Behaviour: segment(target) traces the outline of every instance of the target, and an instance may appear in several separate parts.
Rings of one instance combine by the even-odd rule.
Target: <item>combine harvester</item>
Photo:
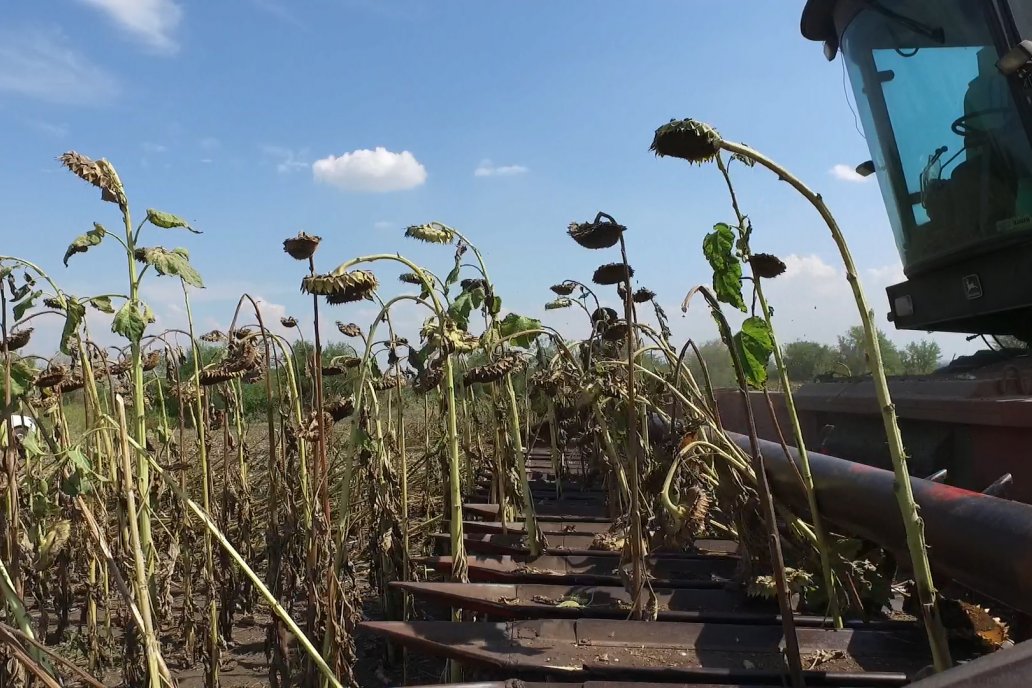
[[[1032,340],[1032,39],[1032,0],[808,0],[802,16],[802,35],[824,43],[826,57],[844,59],[872,158],[856,172],[878,177],[907,280],[888,289],[889,319],[897,328]],[[651,563],[659,609],[657,622],[625,621],[628,601],[614,554],[589,550],[590,542],[609,522],[599,493],[570,494],[559,501],[539,494],[538,511],[552,550],[532,561],[522,547],[520,523],[503,531],[494,504],[467,504],[470,584],[397,583],[418,599],[484,614],[491,622],[367,622],[364,628],[415,650],[483,668],[509,681],[474,684],[483,688],[538,688],[536,680],[556,688],[657,688],[657,684],[727,686],[790,685],[782,657],[784,638],[776,604],[748,598],[728,583],[735,567],[734,542],[699,540],[692,552],[656,553]],[[1032,366],[1025,350],[995,350],[960,359],[929,377],[892,379],[890,386],[914,474],[913,487],[925,523],[929,555],[937,581],[1014,611],[1013,634],[1027,637],[1032,599]],[[906,562],[907,550],[893,488],[893,476],[883,431],[872,383],[852,379],[805,384],[796,396],[810,453],[820,512],[838,530],[876,543]],[[916,688],[1032,687],[1032,641],[1022,642],[932,676],[921,677],[930,661],[924,631],[910,622],[847,623],[843,630],[829,629],[822,617],[795,617],[806,685],[853,687],[912,685]],[[768,421],[761,446],[775,497],[805,510],[807,504],[794,470]],[[745,425],[736,395],[720,403],[725,427],[742,431]],[[537,481],[547,485],[550,463],[532,452],[527,464]],[[422,561],[430,569],[451,570],[447,556]],[[748,450],[747,436],[735,438]]]

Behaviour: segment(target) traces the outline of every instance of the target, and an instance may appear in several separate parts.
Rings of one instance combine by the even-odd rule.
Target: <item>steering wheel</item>
[[[997,107],[973,111],[965,114],[957,118],[951,125],[951,130],[957,135],[963,137],[982,135],[986,134],[986,130],[973,125],[971,120],[977,120],[977,118],[990,115],[1005,115],[1011,112],[1010,108],[1002,107]]]

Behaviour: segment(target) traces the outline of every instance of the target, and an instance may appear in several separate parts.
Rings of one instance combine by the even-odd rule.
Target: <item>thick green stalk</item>
[[[784,168],[758,152],[741,144],[721,141],[721,147],[730,152],[739,154],[765,167],[789,184],[812,204],[827,225],[843,261],[847,278],[854,296],[864,330],[865,350],[886,433],[895,476],[895,492],[902,517],[919,600],[935,668],[942,672],[952,665],[945,628],[940,613],[925,541],[923,521],[919,515],[912,489],[903,442],[887,382],[878,341],[877,330],[844,235],[822,198]]]
[[[558,444],[558,429],[557,416],[554,401],[552,397],[546,395],[550,440],[550,456],[554,471],[557,478],[556,483],[556,495],[557,499],[561,497],[561,486],[563,474],[562,457],[559,451]]]
[[[463,536],[461,473],[461,463],[458,436],[455,392],[452,355],[445,355],[443,382],[446,401],[449,457],[450,530],[452,565],[452,581],[464,583],[468,582],[468,573]]]
[[[150,489],[149,467],[145,458],[138,456],[136,463],[137,480],[141,503],[141,508],[138,515],[138,525],[140,532],[140,543],[145,557],[148,585],[156,562],[153,548],[150,521]],[[142,362],[142,350],[139,340],[134,339],[130,341],[131,347],[131,377],[133,388],[134,439],[142,445],[146,445],[146,401],[144,393],[144,374]],[[130,304],[139,304],[140,275],[137,270],[135,256],[135,239],[130,212],[127,206],[123,205],[122,209],[126,239]]]
[[[829,605],[828,612],[832,619],[836,628],[842,628],[843,624],[831,561],[831,548],[819,509],[807,450],[794,400],[794,396],[780,345],[775,335],[769,309],[761,288],[759,279],[755,281],[756,293],[770,331],[775,361],[782,387],[782,392],[800,460],[800,471],[816,536],[825,588],[827,592]]]
[[[406,441],[406,434],[404,412],[405,408],[403,391],[401,387],[397,387],[395,391],[397,395],[396,405],[397,415],[397,435],[400,466],[400,485],[402,514],[401,515],[403,540],[403,563],[402,580],[410,580],[410,563],[409,556],[410,548],[408,486],[408,461]],[[407,619],[407,608],[404,617]]]
[[[0,422],[4,423],[0,430],[0,438],[3,438],[3,461],[7,485],[5,500],[4,525],[5,553],[10,559],[14,573],[12,588],[18,597],[24,592],[21,570],[21,550],[19,530],[20,524],[18,487],[19,487],[17,454],[11,417],[12,399],[11,369],[12,358],[8,345],[8,313],[5,286],[0,283],[0,332],[2,351],[4,362],[4,415]]]
[[[624,280],[624,309],[627,332],[625,345],[627,349],[627,397],[626,401],[627,445],[627,452],[630,462],[630,519],[628,536],[630,540],[630,555],[632,559],[632,618],[639,619],[643,618],[642,599],[641,595],[644,587],[644,544],[641,512],[639,483],[642,449],[641,438],[637,430],[638,412],[636,398],[636,378],[634,368],[636,341],[635,318],[630,277],[630,271],[625,241],[622,232],[619,241],[623,265],[627,267]]]
[[[828,612],[832,618],[837,629],[843,625],[831,562],[831,550],[818,506],[808,454],[794,400],[794,396],[780,345],[774,330],[772,311],[768,306],[762,287],[762,279],[754,274],[753,285],[763,316],[771,336],[772,348],[786,406],[800,460],[800,471],[811,517],[818,542],[818,548],[825,588],[829,604]],[[740,209],[727,167],[719,154],[715,160],[726,183],[737,219],[739,231],[743,233],[743,242],[747,242],[747,219]]]
[[[471,416],[470,409],[472,406],[468,398],[472,396],[472,390],[467,388],[462,395],[462,404],[463,432],[465,437],[466,447],[471,448],[473,445],[473,422]],[[472,457],[468,451],[465,454],[465,477],[467,485],[471,490],[474,482],[474,469]]]
[[[400,477],[402,537],[403,558],[402,581],[411,581],[409,506],[408,489],[408,471],[409,473],[406,439],[404,392],[399,385],[395,389],[397,396],[396,408],[397,412],[397,433],[400,468]],[[408,685],[408,655],[407,648],[403,647],[401,660],[402,670],[402,685]],[[408,592],[402,592],[402,621],[407,621],[410,603]]]
[[[592,408],[594,417],[599,424],[602,443],[604,452],[612,465],[618,481],[620,498],[630,504],[630,489],[627,478],[612,438],[605,414],[600,402],[596,399]]]
[[[187,317],[193,363],[193,385],[196,396],[194,405],[191,409],[192,421],[198,435],[198,457],[201,465],[202,481],[202,505],[206,513],[210,513],[211,482],[206,441],[206,428],[204,419],[203,388],[200,381],[201,361],[193,326],[191,305],[186,284],[182,282],[182,286]],[[209,688],[217,685],[219,641],[218,632],[218,612],[215,593],[213,588],[215,579],[213,547],[210,535],[206,529],[203,537],[204,559],[204,575],[208,597],[208,650],[211,661],[209,674],[206,678]]]
[[[145,656],[148,668],[148,678],[151,688],[162,688],[161,677],[157,659],[161,649],[152,622],[149,584],[139,523],[132,515],[138,513],[135,496],[131,483],[132,467],[130,456],[129,437],[123,400],[117,396],[116,401],[120,433],[122,439],[121,452],[123,476],[122,482],[124,499],[129,517],[127,517],[134,568],[136,601],[143,620],[142,632],[144,636]],[[135,454],[147,456],[146,450],[142,449]]]
[[[504,378],[508,404],[509,434],[515,454],[517,469],[519,474],[524,495],[524,521],[530,557],[536,557],[542,554],[542,539],[539,535],[535,507],[528,474],[526,467],[526,455],[522,441],[518,407],[510,373],[506,374]]]
[[[32,623],[23,601],[16,591],[14,583],[4,563],[3,558],[0,558],[0,594],[2,594],[8,609],[20,630],[30,638],[35,638],[32,629]]]
[[[504,534],[508,532],[508,523],[512,516],[509,507],[509,497],[507,488],[508,478],[505,459],[506,455],[506,431],[499,422],[495,409],[499,408],[499,400],[496,382],[492,382],[490,386],[492,401],[492,411],[490,415],[494,432],[494,450],[493,454],[494,468],[494,483],[497,502],[499,506],[499,517]]]

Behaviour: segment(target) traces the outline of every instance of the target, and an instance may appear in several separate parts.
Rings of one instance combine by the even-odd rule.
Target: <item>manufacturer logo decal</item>
[[[982,297],[983,293],[980,280],[977,274],[964,276],[962,281],[966,297],[969,300],[974,300]]]

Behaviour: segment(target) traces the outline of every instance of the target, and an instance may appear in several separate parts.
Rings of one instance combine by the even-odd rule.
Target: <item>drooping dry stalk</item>
[[[619,240],[624,275],[623,282],[625,290],[624,305],[624,318],[627,325],[626,344],[628,361],[627,372],[627,413],[627,452],[630,462],[630,518],[628,537],[632,562],[632,618],[641,619],[644,614],[642,595],[644,588],[644,561],[645,555],[641,511],[639,480],[642,449],[640,437],[637,430],[638,418],[635,383],[634,358],[636,347],[636,332],[634,326],[634,311],[630,278],[633,273],[627,258],[626,243],[621,232]]]
[[[759,450],[756,426],[743,364],[737,348],[734,344],[730,329],[721,311],[716,297],[705,287],[697,287],[693,292],[701,293],[709,305],[720,330],[720,334],[730,353],[738,384],[738,390],[744,407],[749,433],[752,468],[755,475],[760,506],[767,531],[767,541],[785,637],[786,653],[793,688],[803,688],[804,684],[799,646],[789,594],[776,511],[765,468],[763,455]],[[690,293],[685,302],[691,299]]]
[[[117,588],[123,599],[138,630],[143,631],[145,624],[142,612],[134,600],[134,596],[119,569],[119,565],[110,548],[92,512],[80,494],[75,499],[76,508],[86,524],[87,528],[107,562],[109,572],[114,580]],[[154,658],[158,664],[161,678],[172,686],[171,675],[161,653],[157,652]],[[108,421],[114,426],[114,421],[107,416]]]
[[[762,314],[770,333],[773,353],[782,388],[782,393],[800,460],[800,473],[818,543],[818,549],[825,589],[827,593],[829,605],[828,612],[832,618],[836,628],[842,628],[842,620],[832,567],[830,545],[817,502],[806,443],[803,436],[791,386],[781,347],[774,330],[772,310],[768,305],[763,290],[761,277],[754,274],[753,283]],[[716,155],[716,162],[728,189],[740,232],[747,232],[747,219],[740,209],[736,193],[722,155]],[[741,243],[748,249],[747,237],[743,234]]]
[[[0,594],[2,594],[8,610],[14,619],[19,629],[29,637],[35,637],[32,630],[31,620],[29,616],[24,603],[17,591],[8,569],[5,565],[2,557],[0,557]]]
[[[827,225],[839,251],[861,320],[864,331],[865,350],[886,433],[895,476],[895,492],[903,520],[909,553],[915,576],[916,588],[936,671],[944,671],[952,665],[946,633],[937,602],[937,595],[928,558],[923,526],[913,494],[902,437],[887,382],[875,325],[849,249],[843,233],[822,198],[786,169],[760,153],[742,144],[720,140],[719,146],[730,153],[740,155],[765,167],[790,185],[813,205]]]
[[[9,349],[7,297],[4,284],[0,282],[0,336],[4,361],[4,413],[0,420],[3,424],[0,433],[6,440],[3,445],[3,460],[6,483],[5,506],[0,525],[3,529],[4,545],[4,554],[10,562],[14,573],[10,583],[16,596],[20,597],[24,592],[21,570],[20,518],[18,506],[18,494],[17,455],[14,439],[14,427],[11,416],[12,404],[12,357]]]

